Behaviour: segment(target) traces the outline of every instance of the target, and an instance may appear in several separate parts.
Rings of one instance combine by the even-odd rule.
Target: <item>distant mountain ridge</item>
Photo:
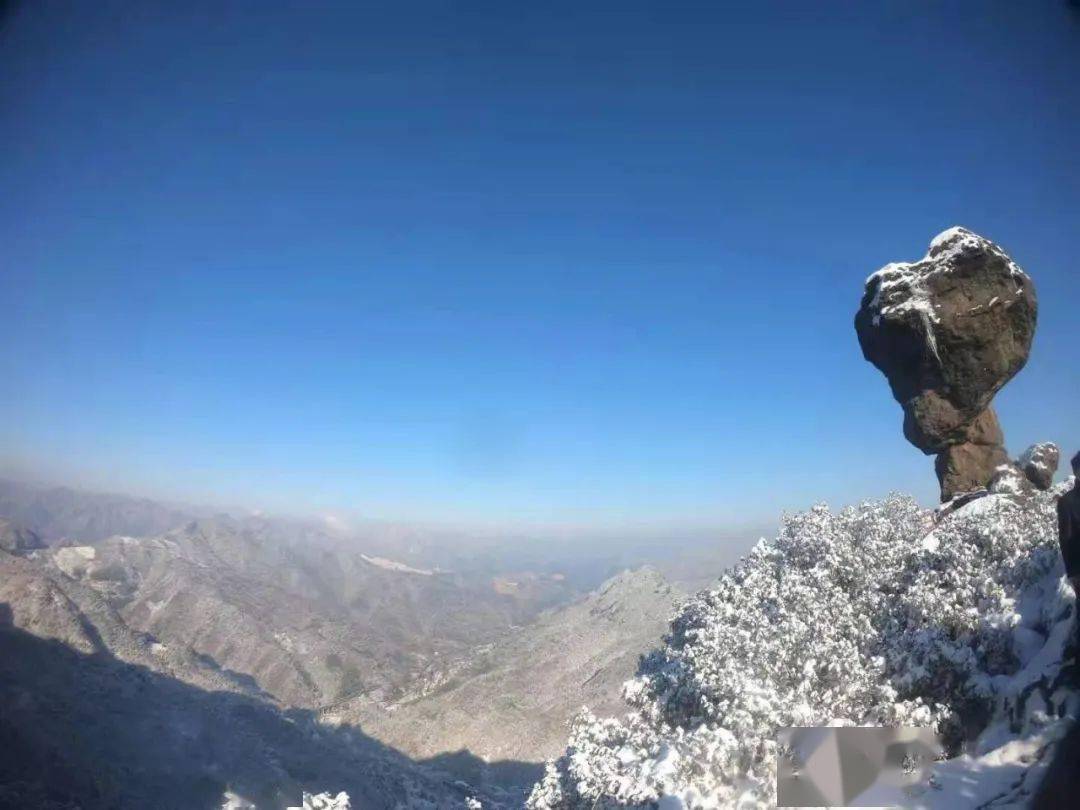
[[[332,538],[308,536],[285,539],[255,523],[212,517],[151,538],[112,537],[90,546],[58,548],[43,555],[53,566],[103,595],[128,624],[163,641],[187,644],[224,668],[246,673],[283,704],[317,708],[361,693],[380,703],[395,699],[435,661],[465,655],[474,645],[489,642],[509,627],[527,622],[542,608],[569,595],[564,582],[550,578],[528,593],[510,595],[500,592],[489,578],[436,573],[426,576],[373,563],[364,553]]]
[[[145,536],[163,533],[196,518],[210,515],[212,510],[191,506],[169,505],[153,499],[110,493],[89,492],[64,486],[54,486],[0,479],[0,515],[35,532],[50,544],[70,538],[90,544],[114,535]]]
[[[6,537],[0,556],[0,600],[13,630],[0,638],[3,654],[29,650],[49,671],[48,711],[83,712],[78,695],[63,691],[85,676],[99,707],[83,718],[97,729],[111,729],[131,683],[152,682],[170,708],[140,707],[151,726],[191,710],[211,745],[239,745],[209,716],[227,706],[261,719],[243,735],[274,734],[268,749],[286,772],[224,758],[233,772],[211,774],[212,790],[262,796],[261,806],[286,806],[298,791],[349,791],[355,806],[383,807],[421,795],[435,807],[460,807],[467,794],[482,798],[486,807],[520,807],[545,758],[559,753],[570,718],[585,704],[615,711],[621,686],[662,633],[682,592],[649,566],[618,574],[590,592],[581,587],[612,562],[587,550],[578,573],[564,576],[553,559],[538,569],[509,565],[540,561],[539,548],[488,547],[477,556],[441,543],[447,538],[407,530],[369,539],[341,525],[310,520],[172,507],[144,499],[0,482],[0,516]],[[74,733],[62,724],[39,723],[35,709],[11,719],[16,744],[71,764],[75,771],[57,779],[75,794],[90,789],[77,775],[88,768],[115,774],[89,746],[89,759],[70,758],[63,742],[49,755],[47,740],[26,730],[39,724],[61,741]],[[123,748],[125,735],[112,728],[120,746],[109,755],[122,768],[168,768],[164,754],[141,737],[148,729],[140,726],[138,745]],[[100,795],[145,799],[148,783],[114,777]],[[18,662],[8,669],[16,700],[33,691],[31,671]],[[306,735],[327,740],[318,768],[298,743]],[[197,758],[179,770],[197,782],[204,765]],[[277,727],[300,717],[301,736]],[[241,780],[247,793],[235,791],[218,776]],[[32,788],[46,797],[47,775]],[[376,788],[355,781],[374,773]],[[297,779],[295,767],[319,778]]]

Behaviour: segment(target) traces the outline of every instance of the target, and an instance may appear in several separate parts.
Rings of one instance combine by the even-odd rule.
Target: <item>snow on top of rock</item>
[[[983,252],[992,254],[1006,260],[1012,276],[1026,275],[1023,270],[994,243],[990,240],[961,226],[954,226],[942,232],[931,241],[926,255],[919,261],[924,262],[932,259],[945,262],[948,268],[948,259],[974,252]]]
[[[1045,483],[1049,483],[1056,472],[1060,461],[1060,451],[1057,445],[1052,442],[1039,442],[1026,449],[1017,462],[1021,469],[1034,471],[1039,474],[1045,479]]]
[[[996,468],[994,478],[990,485],[990,492],[997,494],[1022,495],[1030,486],[1025,477],[1013,464],[1005,464]]]
[[[931,241],[926,254],[919,260],[912,262],[892,262],[870,275],[866,281],[866,289],[875,288],[870,308],[876,311],[872,321],[877,327],[883,318],[898,317],[913,311],[927,321],[928,333],[933,337],[929,325],[939,321],[926,288],[926,279],[933,272],[950,272],[953,258],[977,251],[992,253],[1006,260],[1011,273],[1015,278],[1025,272],[991,241],[961,226],[954,226],[940,233]],[[997,299],[986,306],[995,305]]]
[[[1041,464],[1045,465],[1046,463],[1044,456],[1048,450],[1057,446],[1050,442],[1040,442],[1029,447],[1019,458],[1019,464],[1024,465],[1030,463]]]
[[[1001,494],[990,494],[970,501],[959,508],[956,513],[962,512],[965,516],[970,517],[984,515],[997,509],[1001,506],[1005,496]]]
[[[938,320],[923,283],[923,274],[919,263],[904,263],[894,262],[885,266],[867,278],[867,286],[877,284],[870,306],[871,310],[876,310],[872,320],[875,326],[880,324],[882,317],[889,315],[899,315],[908,311],[916,312],[933,322]]]
[[[930,241],[927,257],[934,255],[944,250],[959,250],[975,248],[980,246],[980,242],[988,241],[969,230],[961,226],[953,226],[940,233]]]

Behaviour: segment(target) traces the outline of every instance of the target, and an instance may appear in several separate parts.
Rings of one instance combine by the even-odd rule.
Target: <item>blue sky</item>
[[[851,322],[867,275],[888,261],[919,258],[936,232],[960,223],[1001,243],[1035,278],[1042,310],[1031,363],[997,398],[1010,450],[1044,438],[1080,447],[1076,288],[1080,206],[1080,18],[1062,2],[1036,3],[594,4],[22,3],[0,33],[0,372],[10,389],[0,402],[0,440],[8,472],[111,489],[293,510],[334,509],[387,519],[595,526],[755,523],[824,498],[835,505],[900,489],[934,500],[933,462],[902,440],[900,411],[880,374],[862,359]]]

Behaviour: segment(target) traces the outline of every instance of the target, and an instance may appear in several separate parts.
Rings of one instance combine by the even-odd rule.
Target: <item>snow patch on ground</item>
[[[427,576],[431,576],[435,573],[433,570],[416,568],[400,562],[381,557],[371,556],[365,554],[361,554],[362,559],[370,564],[383,569],[403,573],[407,573]]]
[[[57,567],[66,575],[73,578],[80,578],[86,571],[88,564],[94,561],[97,555],[96,549],[91,546],[71,546],[58,549],[54,554],[53,559]]]

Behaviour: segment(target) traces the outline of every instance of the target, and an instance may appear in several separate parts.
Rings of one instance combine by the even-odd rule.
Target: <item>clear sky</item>
[[[753,523],[822,499],[839,504],[900,489],[934,500],[933,462],[906,443],[884,378],[862,359],[851,323],[866,276],[887,261],[919,258],[935,233],[959,223],[1000,242],[1033,276],[1041,299],[1040,324],[1030,365],[997,398],[1011,451],[1043,438],[1080,448],[1077,300],[1080,246],[1080,16],[1064,2],[874,3],[540,3],[104,2],[18,4],[0,32],[0,366],[0,440],[6,470],[101,488],[292,509],[346,509],[384,519],[597,525]]]

